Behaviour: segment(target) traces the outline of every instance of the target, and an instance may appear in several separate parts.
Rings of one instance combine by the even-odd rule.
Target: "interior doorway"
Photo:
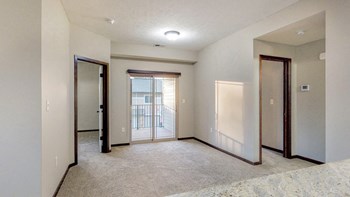
[[[130,114],[131,142],[150,142],[166,140],[175,140],[177,137],[177,75],[155,73],[151,74],[129,73],[130,77]]]
[[[293,125],[292,142],[293,149],[292,154],[292,158],[299,158],[316,163],[322,163],[326,161],[325,152],[326,148],[325,143],[326,136],[325,132],[326,96],[326,81],[325,77],[326,69],[326,12],[321,12],[281,28],[260,36],[254,40],[254,59],[259,60],[260,54],[293,58],[292,75],[292,112],[293,116],[291,125]],[[264,148],[262,153],[270,152],[272,152]],[[268,99],[266,104],[271,106]],[[283,143],[287,139],[283,136]],[[279,60],[281,65],[283,60]],[[272,153],[280,154],[274,151]],[[260,144],[264,145],[264,141]],[[283,149],[282,152],[286,155]]]
[[[104,153],[110,152],[109,143],[108,114],[108,63],[102,62],[84,57],[78,56],[74,56],[74,122],[75,164],[78,164],[78,153],[80,136],[89,142],[96,143],[96,151]]]
[[[287,58],[271,56],[260,55],[260,100],[260,163],[262,163],[262,147],[267,148],[282,153],[284,157],[291,158],[291,59]]]

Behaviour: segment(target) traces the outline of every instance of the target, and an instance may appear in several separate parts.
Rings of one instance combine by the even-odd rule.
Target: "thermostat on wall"
[[[301,85],[301,91],[304,92],[309,92],[310,90],[310,85]]]

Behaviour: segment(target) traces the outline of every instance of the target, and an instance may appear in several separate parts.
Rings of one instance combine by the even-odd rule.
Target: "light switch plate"
[[[46,100],[46,111],[49,112],[50,110],[50,104],[49,100]]]

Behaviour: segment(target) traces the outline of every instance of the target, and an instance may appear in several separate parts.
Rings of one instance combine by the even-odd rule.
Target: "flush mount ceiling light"
[[[300,30],[296,32],[298,36],[302,36],[306,33],[305,32],[304,30]]]
[[[176,31],[171,30],[173,31],[168,31],[164,33],[164,34],[168,40],[174,41],[178,39],[180,35],[180,32]]]
[[[115,23],[115,20],[111,18],[107,18],[105,19],[106,21],[107,22],[112,25]]]

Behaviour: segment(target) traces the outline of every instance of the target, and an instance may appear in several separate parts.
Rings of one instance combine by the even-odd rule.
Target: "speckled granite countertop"
[[[216,186],[197,191],[174,195],[171,197],[213,197],[247,196],[251,197],[256,196],[296,196],[317,197],[341,197],[350,196],[350,160],[346,160],[339,162],[331,163],[302,169],[268,176],[233,183],[229,185]]]

